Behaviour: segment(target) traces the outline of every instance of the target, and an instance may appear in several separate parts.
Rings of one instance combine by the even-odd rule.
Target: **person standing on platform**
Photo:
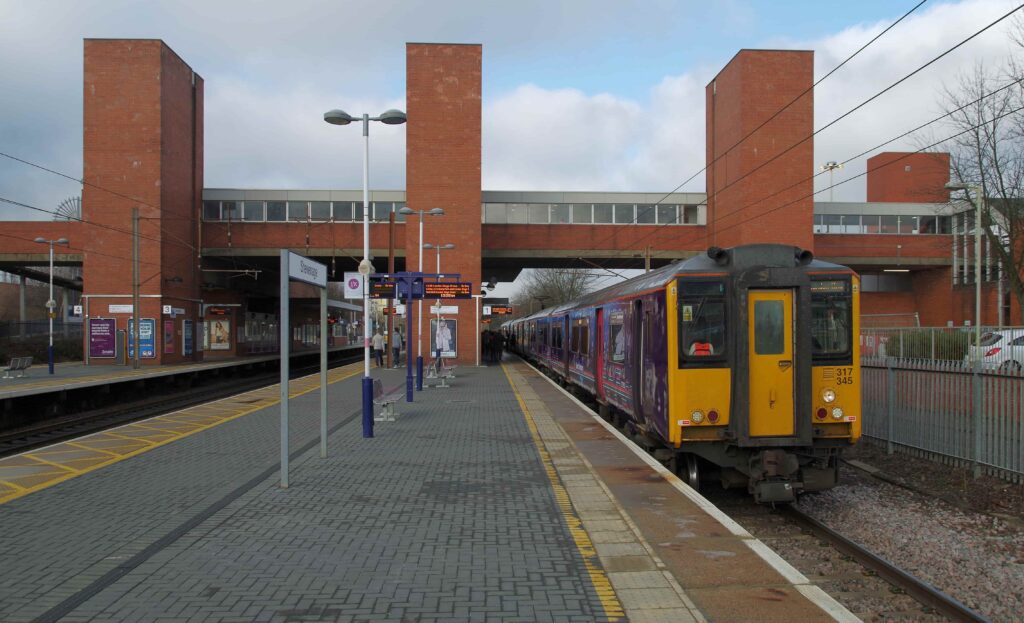
[[[391,343],[393,354],[394,368],[400,368],[400,355],[403,343],[402,336],[398,328],[396,327],[392,330]]]
[[[378,369],[384,367],[383,357],[385,345],[385,341],[379,327],[372,338],[372,346]]]

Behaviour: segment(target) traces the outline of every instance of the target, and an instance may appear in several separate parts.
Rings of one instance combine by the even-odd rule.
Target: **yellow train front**
[[[790,246],[761,244],[724,249],[718,248],[509,323],[504,328],[515,350],[599,405],[599,413],[619,425],[694,486],[717,478],[725,487],[746,486],[759,502],[788,502],[801,492],[827,489],[837,483],[840,452],[860,437],[859,277],[847,267],[813,260],[812,253]]]
[[[713,466],[724,486],[746,485],[758,502],[791,502],[799,492],[827,489],[837,483],[840,452],[860,437],[859,277],[847,267],[812,260],[811,253],[783,245],[751,245],[729,249],[710,248],[706,258],[682,263],[666,293],[668,359],[679,363],[668,367],[667,393],[673,421],[668,428],[670,446],[680,452],[673,457],[681,474],[693,485],[699,485],[701,468]]]

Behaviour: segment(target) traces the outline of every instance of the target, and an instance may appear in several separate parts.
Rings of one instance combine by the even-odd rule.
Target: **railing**
[[[9,339],[13,340],[38,336],[49,335],[49,320],[44,320],[20,322],[12,321],[0,322],[0,339]],[[82,322],[70,322],[66,323],[56,320],[53,326],[53,333],[55,337],[71,337],[82,338]]]
[[[1019,371],[991,369],[980,363],[934,359],[898,359],[891,357],[862,358],[862,431],[864,436],[885,444],[889,453],[900,451],[962,467],[971,467],[975,476],[986,473],[1014,482],[1024,482],[1024,375]]]
[[[924,359],[962,362],[967,359],[969,348],[973,343],[975,331],[972,327],[897,327],[893,328],[862,328],[860,337],[861,355],[867,358],[875,357],[903,359]],[[991,331],[1008,332],[1017,332],[1016,335],[1024,335],[1024,327],[983,327],[981,329],[982,336]]]

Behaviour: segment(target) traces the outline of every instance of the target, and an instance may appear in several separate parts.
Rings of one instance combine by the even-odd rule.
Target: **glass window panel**
[[[656,223],[656,206],[648,204],[640,204],[636,206],[636,223],[651,224]]]
[[[319,221],[329,221],[331,216],[330,202],[322,201],[313,201],[315,202],[310,202],[309,209],[310,220]]]
[[[880,217],[877,215],[862,215],[862,229],[864,233],[871,234],[880,233],[881,230],[880,225]]]
[[[593,204],[593,223],[613,223],[613,204]]]
[[[825,233],[826,231],[824,224],[824,219],[823,215],[817,214],[813,216],[813,233]]]
[[[220,220],[220,203],[217,201],[203,201],[203,219],[209,221],[216,221]]]
[[[394,202],[394,208],[396,215],[396,222],[404,223],[406,220],[406,215],[400,213],[401,209],[407,205],[403,202]]]
[[[520,224],[528,222],[528,209],[526,204],[507,204],[507,222],[511,224]]]
[[[850,348],[852,333],[851,297],[847,294],[840,295],[812,295],[812,323],[811,330],[813,355],[818,356],[840,355],[847,353]]]
[[[695,205],[685,205],[683,211],[683,223],[688,224],[698,224],[699,216],[699,206]]]
[[[933,216],[921,216],[919,220],[920,230],[919,228],[919,233],[924,234],[932,234],[936,233],[937,223],[937,217]]]
[[[910,234],[917,233],[918,229],[918,216],[901,215],[899,222],[899,232],[902,234]]]
[[[659,205],[657,208],[657,221],[661,224],[678,224],[678,205]]]
[[[373,202],[372,209],[372,220],[376,222],[388,222],[389,218],[389,215],[393,209],[394,204],[391,202]]]
[[[241,218],[239,202],[233,201],[223,201],[221,204],[221,220],[230,221],[236,221],[241,220]]]
[[[503,224],[507,222],[507,210],[505,204],[497,203],[489,203],[484,205],[484,222],[489,223],[496,223]]]
[[[352,202],[333,202],[333,219],[336,221],[349,221],[353,220],[353,206]]]
[[[286,202],[281,201],[267,201],[267,221],[281,222],[287,220]]]
[[[843,233],[852,234],[857,234],[861,233],[861,215],[842,215],[842,229]]]
[[[548,204],[529,204],[529,223],[534,224],[547,224],[549,221],[548,208]]]
[[[706,362],[712,359],[718,361],[724,359],[726,352],[726,305],[723,297],[725,285],[720,282],[688,282],[680,279],[679,284],[680,293],[678,318],[680,323],[679,342],[679,356],[680,366],[685,360]]]
[[[887,234],[893,234],[898,233],[898,216],[880,216],[881,225],[880,228],[880,233]]]
[[[784,307],[783,301],[770,300],[766,301],[754,301],[754,308],[755,353],[759,355],[765,355],[782,354],[785,350],[784,346],[785,338]]]
[[[307,202],[303,201],[288,201],[288,221],[304,221],[308,220],[308,209]]]
[[[839,215],[829,215],[823,215],[823,223],[826,233],[842,233],[841,221],[842,217]]]
[[[614,215],[616,224],[630,224],[634,222],[634,204],[614,204]]]
[[[590,204],[574,204],[572,207],[572,219],[573,223],[592,223],[592,208]]]
[[[951,216],[939,216],[937,223],[937,233],[942,234],[952,234],[951,223]]]
[[[264,205],[262,201],[245,201],[243,205],[243,220],[248,221],[254,221],[258,222],[264,220],[265,214]]]
[[[571,210],[572,206],[569,204],[553,204],[551,207],[551,223],[563,224],[567,224],[571,222]]]

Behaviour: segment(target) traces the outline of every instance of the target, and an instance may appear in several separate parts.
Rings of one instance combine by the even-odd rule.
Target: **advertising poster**
[[[194,335],[193,330],[193,321],[186,318],[183,322],[183,347],[182,351],[184,356],[191,356],[193,353]]]
[[[90,358],[111,358],[115,357],[116,351],[116,320],[112,318],[108,319],[102,318],[89,319]]]
[[[430,323],[430,357],[436,356],[437,350],[441,349],[441,356],[445,358],[452,358],[456,357],[457,349],[457,319],[446,319],[442,318],[439,323],[437,318],[431,318]]]
[[[140,323],[139,332],[141,348],[140,349],[140,358],[156,358],[156,353],[155,337],[156,329],[156,320],[151,318],[143,318]],[[129,359],[134,358],[134,320],[129,320],[127,338],[129,345]]]
[[[175,324],[174,320],[164,320],[163,339],[164,348],[163,352],[166,354],[175,353],[175,338],[174,336]]]
[[[209,350],[231,350],[231,321],[227,319],[208,320],[209,328]]]

